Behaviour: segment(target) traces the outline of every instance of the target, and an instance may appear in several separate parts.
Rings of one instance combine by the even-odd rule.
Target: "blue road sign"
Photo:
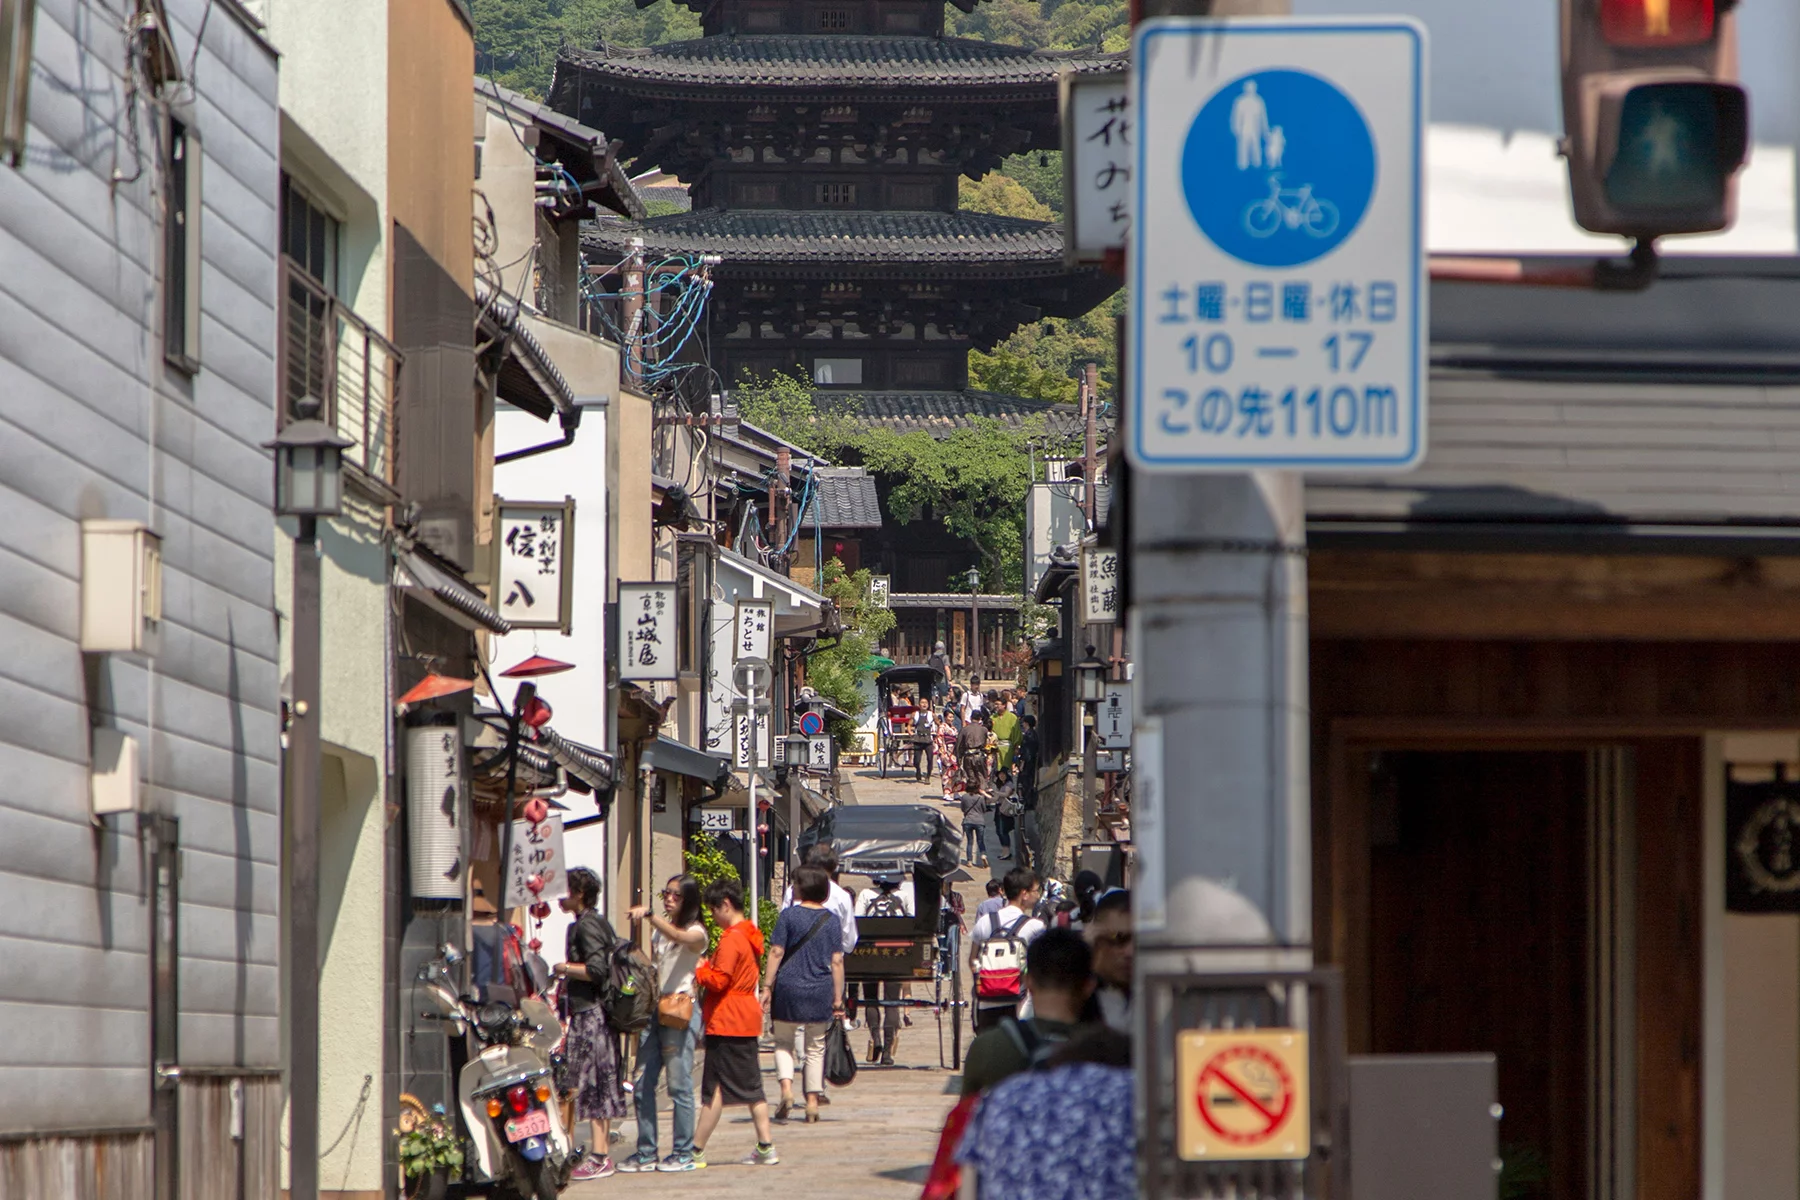
[[[1145,22],[1134,35],[1136,225],[1129,254],[1128,450],[1135,465],[1150,470],[1338,469],[1391,471],[1416,465],[1425,448],[1426,287],[1423,242],[1424,32],[1412,21],[1218,21],[1171,18]]]

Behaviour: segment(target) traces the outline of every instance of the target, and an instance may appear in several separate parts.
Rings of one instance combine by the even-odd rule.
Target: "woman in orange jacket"
[[[726,1102],[748,1105],[757,1137],[757,1147],[741,1161],[746,1165],[774,1165],[780,1161],[772,1143],[770,1115],[761,1073],[759,1045],[764,1015],[757,993],[761,973],[762,935],[756,923],[745,914],[742,885],[735,877],[713,881],[706,889],[704,901],[723,933],[715,952],[696,966],[695,979],[704,988],[703,1011],[705,1042],[700,1111],[694,1141],[696,1166],[706,1166],[705,1148],[720,1120]]]

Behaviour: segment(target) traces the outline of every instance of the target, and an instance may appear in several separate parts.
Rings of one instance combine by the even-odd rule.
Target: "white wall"
[[[1708,1200],[1800,1200],[1800,915],[1726,913],[1724,906],[1725,779],[1732,764],[1760,771],[1777,762],[1787,762],[1790,779],[1800,767],[1800,735],[1766,734],[1716,735],[1708,739],[1705,783],[1706,817],[1705,1002],[1703,1054],[1704,1198]]]
[[[1353,16],[1401,11],[1424,21],[1430,33],[1430,134],[1428,152],[1428,247],[1434,252],[1557,252],[1619,247],[1622,239],[1592,236],[1574,226],[1563,162],[1553,151],[1562,128],[1555,0],[1513,0],[1482,4],[1473,0],[1293,0],[1295,15]],[[1722,234],[1665,239],[1663,250],[1674,253],[1793,254],[1796,250],[1796,145],[1800,145],[1800,85],[1792,66],[1800,57],[1800,5],[1756,0],[1737,6],[1742,79],[1751,92],[1753,156],[1740,181],[1738,225]]]

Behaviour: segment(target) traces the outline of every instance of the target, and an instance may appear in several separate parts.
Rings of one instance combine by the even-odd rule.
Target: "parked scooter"
[[[528,1200],[555,1200],[567,1186],[578,1157],[564,1128],[555,1091],[555,1047],[561,1037],[562,1029],[547,1003],[530,997],[518,1007],[459,994],[449,973],[462,959],[461,952],[446,944],[439,958],[420,967],[418,983],[430,996],[437,1011],[420,1015],[443,1022],[452,1037],[471,1031],[484,1048],[462,1068],[458,1083],[458,1104],[473,1150],[464,1163],[468,1183],[495,1186],[498,1195]]]

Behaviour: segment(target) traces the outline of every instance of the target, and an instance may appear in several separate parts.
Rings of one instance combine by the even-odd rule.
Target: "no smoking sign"
[[[1238,1031],[1185,1031],[1179,1036],[1177,1056],[1178,1104],[1178,1154],[1189,1161],[1304,1159],[1311,1152],[1307,1034],[1291,1028]]]

